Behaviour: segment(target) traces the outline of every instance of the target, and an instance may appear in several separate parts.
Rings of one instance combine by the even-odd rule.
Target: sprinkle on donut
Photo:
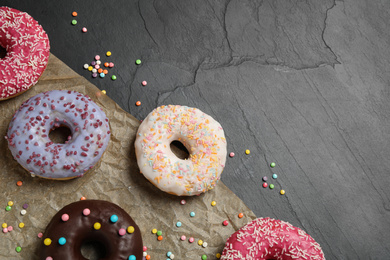
[[[219,180],[225,164],[227,151],[226,150],[226,140],[221,125],[210,116],[195,108],[177,105],[169,105],[167,106],[161,106],[152,111],[145,119],[139,127],[135,143],[138,166],[146,178],[163,191],[180,196],[184,195],[189,196],[200,194],[215,187]],[[171,150],[170,145],[174,141],[179,141],[185,146],[189,153],[189,157],[185,159],[178,158]]]
[[[0,100],[11,98],[27,90],[38,82],[39,78],[45,69],[47,65],[50,52],[50,46],[48,36],[41,26],[29,14],[7,7],[0,7],[0,45],[6,49],[6,56],[0,60]]]
[[[300,228],[295,227],[289,223],[284,221],[267,218],[258,218],[249,223],[231,235],[227,241],[220,260],[265,259],[291,260],[295,259],[318,260],[325,260],[323,252],[319,244],[313,238]]]
[[[45,178],[58,179],[64,180],[76,177],[80,177],[95,165],[99,160],[106,148],[110,138],[110,132],[109,121],[102,109],[87,96],[74,91],[55,90],[47,92],[41,93],[25,101],[14,115],[9,126],[7,135],[8,145],[14,158],[27,170],[32,174]],[[49,137],[49,132],[60,127],[66,127],[71,131],[71,135],[65,143],[54,143]]]

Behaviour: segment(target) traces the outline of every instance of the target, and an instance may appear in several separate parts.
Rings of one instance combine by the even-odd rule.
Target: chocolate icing
[[[130,255],[135,255],[137,260],[142,260],[143,248],[141,233],[139,228],[130,216],[120,207],[108,201],[96,200],[85,200],[72,203],[66,206],[57,213],[52,219],[48,225],[44,234],[40,248],[40,259],[45,260],[49,255],[55,260],[59,259],[64,260],[85,260],[81,253],[81,248],[84,243],[91,242],[95,242],[101,244],[104,248],[105,253],[100,260],[111,259],[128,259]],[[131,234],[127,232],[124,236],[119,236],[118,231],[122,228],[126,229],[132,225],[136,230]],[[110,217],[114,214],[118,216],[118,221],[114,223],[110,222]],[[64,221],[60,218],[64,213],[69,215],[69,221]],[[52,239],[51,245],[47,246],[43,243],[46,238]],[[98,221],[101,225],[101,229],[95,230],[93,226]],[[58,241],[62,237],[66,238],[65,245],[60,245]],[[85,208],[90,209],[90,214],[87,216],[82,215]]]

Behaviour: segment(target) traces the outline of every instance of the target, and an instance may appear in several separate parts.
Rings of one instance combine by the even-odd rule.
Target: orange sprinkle
[[[23,184],[23,182],[21,181],[17,181],[16,185],[18,186],[22,186]]]
[[[72,16],[75,17],[79,14],[78,13],[74,11],[73,13],[72,11]]]
[[[81,200],[86,200],[86,196],[85,198],[84,196],[79,199]]]
[[[105,62],[104,65],[105,67],[109,67],[109,63],[107,62]]]
[[[138,100],[136,103],[136,106],[140,106],[141,104],[140,100],[139,102]]]
[[[104,69],[106,70],[103,70],[103,72],[105,75],[108,74],[108,70]]]
[[[239,213],[238,216],[240,218],[241,218],[245,215],[243,213]]]
[[[103,72],[103,69],[99,68],[98,71],[99,74]]]
[[[163,240],[163,236],[161,235],[162,236],[158,236],[158,239],[157,237],[158,241],[159,241]]]
[[[148,260],[152,257],[150,255],[146,255],[145,259]]]

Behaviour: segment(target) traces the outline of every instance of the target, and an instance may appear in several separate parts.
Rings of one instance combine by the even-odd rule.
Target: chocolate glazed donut
[[[72,203],[66,206],[57,213],[52,219],[46,228],[40,248],[40,259],[47,260],[82,260],[86,259],[81,252],[82,245],[86,243],[97,243],[104,248],[101,260],[110,259],[123,259],[142,260],[143,248],[141,233],[139,228],[130,216],[120,207],[108,201],[96,200],[85,200]]]

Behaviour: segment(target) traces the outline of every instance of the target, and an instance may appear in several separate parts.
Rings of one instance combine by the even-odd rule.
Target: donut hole
[[[7,54],[7,52],[5,48],[3,48],[0,44],[0,59],[4,58]]]
[[[105,247],[103,244],[103,243],[96,241],[87,241],[82,244],[80,250],[83,257],[89,260],[95,260],[102,259],[107,257],[107,252]]]
[[[64,144],[66,143],[66,141],[70,140],[72,136],[72,133],[69,127],[62,125],[60,126],[55,128],[51,130],[49,134],[49,138],[53,143]]]
[[[177,140],[175,140],[170,143],[170,148],[173,153],[179,158],[184,160],[189,158],[190,156],[189,152],[183,143]]]

